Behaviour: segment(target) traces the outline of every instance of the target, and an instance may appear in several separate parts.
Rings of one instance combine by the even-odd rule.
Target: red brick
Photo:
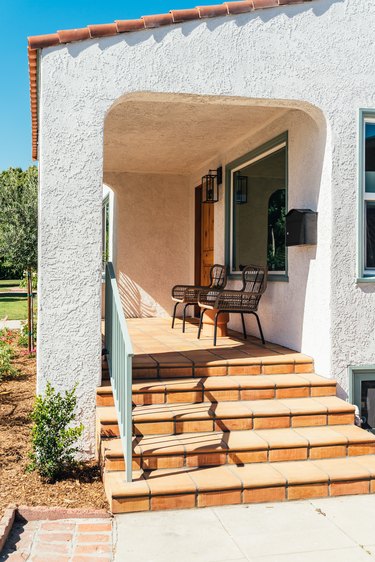
[[[82,554],[111,553],[112,551],[112,546],[109,544],[78,544],[75,549],[74,555],[75,554]]]
[[[69,554],[70,544],[66,543],[59,543],[59,544],[47,542],[38,542],[36,543],[35,544],[35,550],[38,554],[41,553],[47,553],[47,552],[52,554],[56,553],[63,554]]]
[[[71,557],[67,556],[55,556],[54,554],[50,553],[48,554],[37,554],[37,555],[33,557],[32,562],[52,562],[53,559],[53,562],[69,562]]]
[[[60,531],[64,532],[69,531],[73,531],[75,525],[74,523],[58,522],[46,522],[41,524],[41,529],[47,531]]]
[[[72,541],[73,537],[73,533],[58,533],[52,532],[50,533],[42,533],[38,535],[38,539],[42,542],[46,542],[50,543],[57,542],[67,542]]]
[[[112,529],[111,523],[86,523],[82,524],[78,524],[78,532],[84,532],[82,533],[91,532],[110,532]]]
[[[74,557],[69,560],[72,562],[111,562],[113,556],[109,555],[107,556],[100,556],[99,559],[96,555],[94,559],[92,556],[72,556]]]
[[[110,540],[110,534],[106,534],[91,533],[87,534],[79,534],[77,539],[78,543],[108,543]]]

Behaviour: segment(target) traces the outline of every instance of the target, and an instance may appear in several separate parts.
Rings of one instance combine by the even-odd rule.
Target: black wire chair
[[[241,314],[243,333],[245,340],[247,338],[244,314],[252,314],[256,318],[261,338],[263,345],[265,341],[259,317],[257,313],[259,302],[263,293],[265,292],[267,284],[267,277],[268,271],[267,267],[253,266],[245,266],[242,272],[243,285],[241,290],[218,290],[208,289],[200,291],[198,304],[201,308],[198,334],[198,338],[200,338],[203,322],[203,317],[206,310],[217,310],[214,321],[214,346],[216,346],[217,338],[217,323],[219,315],[223,313],[237,313]]]
[[[183,313],[183,320],[182,331],[185,332],[186,310],[190,305],[197,305],[198,303],[199,295],[202,290],[221,290],[225,288],[227,279],[226,269],[224,265],[214,264],[210,269],[210,283],[208,286],[188,285],[177,285],[172,288],[172,299],[175,303],[173,312],[172,325],[172,330],[174,327],[176,314],[178,305],[180,304],[184,304]]]

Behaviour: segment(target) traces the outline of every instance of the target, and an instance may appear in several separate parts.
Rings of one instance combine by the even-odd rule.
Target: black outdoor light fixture
[[[220,167],[215,170],[210,169],[208,174],[202,177],[202,199],[203,203],[215,203],[219,201],[219,187],[222,183],[222,167]]]
[[[236,172],[235,177],[235,200],[236,204],[243,204],[247,203],[248,182],[248,178],[247,176],[243,176]]]

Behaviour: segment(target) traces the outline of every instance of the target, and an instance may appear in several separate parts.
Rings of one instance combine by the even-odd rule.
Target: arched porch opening
[[[226,263],[233,233],[228,214],[228,194],[231,187],[225,172],[229,165],[282,134],[287,136],[287,208],[309,208],[319,212],[318,246],[286,249],[288,266],[284,276],[273,276],[261,304],[261,315],[267,339],[312,355],[321,343],[315,329],[316,321],[323,322],[329,331],[329,279],[321,276],[322,268],[330,266],[330,250],[326,238],[330,232],[330,212],[329,197],[330,159],[325,118],[320,110],[306,103],[293,100],[274,100],[141,92],[124,95],[112,105],[105,118],[103,180],[114,191],[113,230],[113,259],[125,314],[128,318],[167,317],[172,311],[171,289],[176,283],[197,283],[197,220],[196,189],[201,183],[201,178],[212,169],[223,168],[223,182],[219,189],[219,201],[213,205],[213,241],[212,262]],[[238,276],[232,275],[228,287],[238,287]],[[239,319],[234,317],[229,326],[237,330]],[[265,245],[270,244],[266,216]],[[250,324],[247,330],[256,332],[256,327]]]

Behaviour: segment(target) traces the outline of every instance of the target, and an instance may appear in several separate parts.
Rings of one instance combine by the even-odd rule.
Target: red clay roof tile
[[[174,23],[179,23],[192,20],[199,19],[199,12],[197,8],[192,8],[194,9],[176,10],[171,10],[171,12],[173,19]]]
[[[33,49],[38,49],[53,46],[60,44],[59,36],[56,32],[55,34],[51,34],[28,37],[28,41],[29,47]]]
[[[219,4],[221,5],[202,6],[198,6],[197,9],[198,9],[200,18],[215,17],[223,16],[228,15],[227,5],[223,4]]]
[[[254,8],[253,0],[247,1],[241,0],[243,1],[237,1],[227,2],[225,3],[228,11],[228,14],[231,15],[239,14],[249,12],[253,10]]]
[[[275,7],[280,5],[279,0],[253,0],[254,8],[254,9],[258,9]]]
[[[65,43],[85,40],[90,38],[90,31],[88,27],[86,28],[82,28],[66,30],[61,30],[57,32],[60,42],[61,43]]]
[[[85,28],[65,30],[61,30],[53,34],[34,36],[28,37],[28,50],[31,106],[32,124],[32,159],[37,160],[38,136],[37,77],[37,51],[44,48],[92,38],[111,36],[126,32],[132,32],[199,19],[245,13],[253,10],[306,2],[312,0],[241,0],[206,6],[200,6],[194,9],[178,10],[172,10],[167,14],[150,15],[134,20],[117,20],[113,23],[108,24],[90,25]]]
[[[156,15],[144,16],[141,19],[143,20],[145,28],[147,29],[160,27],[161,26],[170,25],[174,23],[172,13],[167,13],[169,14],[160,14]]]
[[[137,19],[139,20],[116,20],[117,28],[118,29],[118,33],[136,31],[145,29],[145,25],[143,20],[141,19]]]
[[[117,35],[118,32],[116,23],[112,23],[110,24],[101,24],[89,25],[88,28],[89,29],[91,38],[95,38],[109,36]]]

